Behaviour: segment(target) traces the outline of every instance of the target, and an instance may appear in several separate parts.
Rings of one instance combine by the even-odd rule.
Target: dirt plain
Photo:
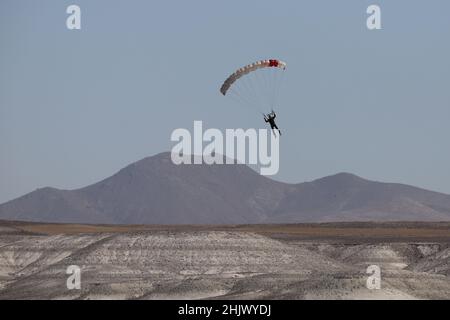
[[[417,223],[413,222],[293,224],[287,225],[142,225],[138,226],[51,224],[0,221],[0,299],[450,299],[450,223]],[[366,285],[368,275],[366,271],[369,264],[381,267],[381,289],[369,290]],[[67,268],[70,264],[81,268],[81,289],[67,290]]]

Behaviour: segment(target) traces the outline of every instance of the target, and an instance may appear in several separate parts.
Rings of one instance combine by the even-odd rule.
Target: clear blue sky
[[[361,0],[223,1],[206,0],[122,1],[1,0],[0,5],[0,203],[44,186],[68,189],[82,187],[111,175],[121,168],[144,157],[171,149],[170,134],[174,128],[191,128],[194,120],[203,120],[206,126],[219,128],[264,127],[260,117],[220,95],[218,88],[225,77],[239,65],[263,58],[277,57],[288,62],[288,67],[278,111],[278,122],[283,130],[280,173],[276,178],[283,181],[300,182],[343,171],[354,173],[369,179],[406,183],[450,194],[450,17],[450,0],[426,0],[366,1]],[[82,9],[82,31],[66,30],[66,6],[77,3]],[[377,3],[382,9],[382,31],[369,31],[366,27],[366,7]]]

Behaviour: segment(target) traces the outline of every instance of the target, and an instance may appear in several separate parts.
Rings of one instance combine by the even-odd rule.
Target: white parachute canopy
[[[261,112],[265,113],[277,107],[277,101],[281,84],[286,67],[286,63],[276,59],[270,59],[266,60],[261,60],[238,69],[225,80],[219,91],[225,96],[229,96],[237,101],[241,104],[254,108]]]

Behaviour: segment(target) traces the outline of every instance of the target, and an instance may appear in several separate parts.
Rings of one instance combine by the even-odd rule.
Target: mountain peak
[[[318,183],[323,183],[330,184],[328,183],[339,184],[347,184],[360,183],[369,182],[369,180],[364,179],[354,174],[346,172],[341,172],[336,174],[327,176],[313,181],[313,182]]]

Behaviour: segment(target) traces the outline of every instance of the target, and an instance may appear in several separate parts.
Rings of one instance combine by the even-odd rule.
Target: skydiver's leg
[[[277,138],[276,132],[274,127],[272,125],[271,130],[272,132],[276,139],[276,136]]]
[[[279,128],[278,128],[276,124],[271,128],[274,129],[274,128],[278,130],[280,136],[281,136],[281,132]]]
[[[276,132],[277,131],[273,130],[273,135],[274,133],[275,138],[277,138]]]

